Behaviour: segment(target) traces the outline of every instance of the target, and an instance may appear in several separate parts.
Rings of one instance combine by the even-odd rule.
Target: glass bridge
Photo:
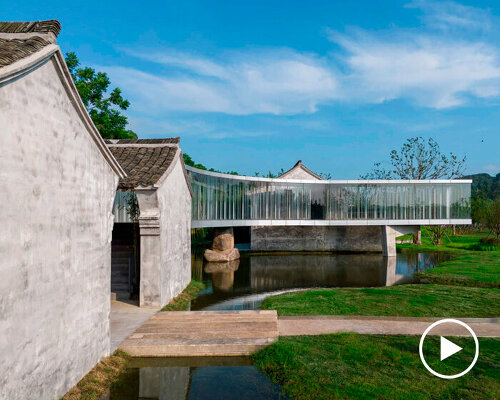
[[[192,209],[192,227],[287,225],[415,225],[470,224],[470,197],[472,180],[306,180],[276,179],[233,175],[211,172],[186,166],[193,190]]]

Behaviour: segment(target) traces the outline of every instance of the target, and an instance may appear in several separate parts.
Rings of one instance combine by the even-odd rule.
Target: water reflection
[[[110,389],[110,399],[156,399],[161,400],[232,399],[236,398],[253,400],[266,399],[282,399],[286,398],[279,387],[252,365],[249,359],[229,357],[229,361],[218,359],[203,358],[189,359],[167,359],[133,360],[132,363],[144,364],[137,368],[130,368],[118,378],[117,382]]]
[[[240,263],[240,259],[227,262],[223,263],[219,263],[207,262],[204,267],[204,273],[211,274],[211,278],[212,284],[214,291],[229,292],[232,290],[234,283],[234,273],[238,268]]]
[[[386,257],[376,254],[270,254],[262,255],[242,254],[242,258],[232,263],[205,263],[201,254],[194,253],[192,259],[193,278],[207,283],[207,289],[201,293],[191,306],[192,310],[207,309],[249,309],[256,308],[264,298],[269,295],[292,289],[323,287],[375,287],[417,282],[415,272],[435,267],[440,262],[451,259],[451,254],[440,252],[408,252],[399,254],[395,257]]]
[[[177,400],[186,399],[189,391],[190,377],[190,367],[146,367],[139,369],[139,399],[157,399],[161,400],[166,399]]]

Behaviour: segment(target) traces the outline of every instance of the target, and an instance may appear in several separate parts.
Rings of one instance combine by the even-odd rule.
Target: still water
[[[206,288],[191,304],[191,310],[257,309],[265,297],[287,291],[314,287],[361,287],[386,286],[418,282],[415,272],[432,268],[441,262],[451,259],[452,255],[448,253],[422,253],[410,252],[387,258],[377,254],[271,254],[259,255],[243,252],[240,260],[228,263],[206,263],[201,252],[192,252],[192,278],[206,283]],[[152,359],[134,360],[135,365],[120,376],[119,381],[110,388],[109,399],[140,399],[183,400],[190,399],[219,400],[230,399],[269,400],[286,398],[280,387],[251,365],[250,358],[229,357],[220,359],[207,358],[185,359]]]
[[[109,400],[142,399],[175,400],[230,400],[234,399],[249,400],[262,400],[287,399],[280,387],[272,382],[269,378],[252,366],[250,358],[236,357],[228,358],[172,359],[146,359],[132,360],[132,367],[120,376],[119,381],[110,388]]]
[[[196,252],[192,253],[192,278],[206,283],[206,288],[191,305],[191,310],[226,310],[257,309],[265,297],[296,289],[327,287],[365,287],[388,286],[406,283],[416,283],[420,282],[415,276],[416,272],[435,267],[439,263],[450,259],[452,254],[440,252],[412,252],[398,253],[396,257],[384,257],[378,254],[271,254],[259,255],[242,252],[241,259],[228,263],[209,263],[203,260],[203,253]]]

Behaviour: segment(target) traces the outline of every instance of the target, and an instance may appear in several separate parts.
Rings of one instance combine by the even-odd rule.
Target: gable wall
[[[162,306],[167,304],[171,299],[179,294],[188,284],[191,278],[191,196],[185,178],[181,161],[177,159],[172,170],[157,192],[160,212],[161,267],[160,273],[161,299]]]
[[[0,398],[16,399],[37,398],[59,398],[109,352],[110,274],[110,245],[113,220],[111,211],[118,179],[94,143],[69,99],[52,59],[25,76],[0,87],[0,180],[2,187],[0,257],[0,363],[4,370],[0,377]]]
[[[310,174],[306,171],[299,167],[294,169],[279,177],[281,179],[294,179],[313,180],[318,180],[318,178],[313,175]]]

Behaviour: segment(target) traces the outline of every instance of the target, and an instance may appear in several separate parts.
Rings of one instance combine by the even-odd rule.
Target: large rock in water
[[[212,250],[219,251],[224,251],[229,250],[234,248],[234,238],[233,227],[229,228],[216,228],[214,233],[214,237],[212,245]]]
[[[216,251],[207,249],[204,254],[205,259],[210,262],[226,262],[239,259],[240,255],[239,250],[235,248],[222,251]]]

